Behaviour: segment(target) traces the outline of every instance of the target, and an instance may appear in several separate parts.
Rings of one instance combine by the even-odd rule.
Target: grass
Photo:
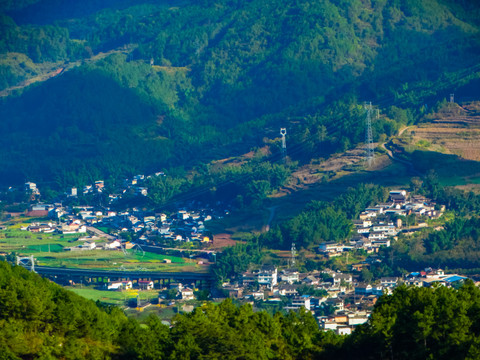
[[[437,174],[439,181],[442,185],[449,186],[465,185],[472,183],[478,183],[480,176],[480,162],[463,159],[455,155],[443,154],[438,152],[428,151],[420,151],[416,150],[411,155],[416,167],[425,173],[430,170],[434,170]]]
[[[142,290],[134,289],[118,291],[100,290],[95,288],[91,286],[76,286],[66,286],[65,288],[72,291],[81,296],[94,301],[100,301],[104,303],[116,305],[125,305],[129,299],[137,298],[137,294],[141,301],[149,300],[158,297],[159,291],[157,290]]]
[[[106,270],[142,270],[167,272],[194,271],[204,272],[208,270],[207,266],[198,265],[189,259],[174,256],[128,250],[126,255],[121,251],[90,250],[86,251],[64,251],[64,248],[74,246],[77,238],[85,234],[71,235],[32,233],[19,229],[28,224],[23,221],[16,221],[5,231],[0,232],[0,252],[15,252],[21,255],[35,255],[38,265],[58,267],[91,268]],[[164,259],[170,259],[171,263],[163,263]]]
[[[95,228],[103,232],[108,234],[110,229],[109,227],[103,226],[95,226]]]
[[[130,298],[125,291],[116,291],[98,290],[91,288],[87,287],[67,286],[65,288],[72,291],[81,296],[88,299],[95,301],[100,301],[108,304],[119,305],[124,305],[126,301]]]

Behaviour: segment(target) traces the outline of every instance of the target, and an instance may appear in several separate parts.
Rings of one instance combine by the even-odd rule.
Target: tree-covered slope
[[[77,61],[80,67],[63,73],[46,82],[12,92],[0,102],[2,180],[7,181],[27,177],[40,181],[58,173],[57,185],[81,183],[99,174],[105,177],[173,166],[193,164],[242,152],[261,145],[264,137],[275,137],[280,126],[288,126],[290,143],[299,150],[291,155],[300,159],[323,156],[363,141],[363,112],[359,106],[364,100],[371,100],[382,109],[383,115],[374,125],[376,136],[391,134],[399,122],[412,121],[427,109],[424,104],[433,102],[478,77],[479,44],[478,1],[456,2],[443,0],[403,1],[358,0],[354,1],[182,1],[102,2],[90,0],[80,7],[76,1],[39,0],[3,3],[4,13],[0,20],[0,87],[5,89],[43,71],[46,65],[51,69],[60,68]],[[125,52],[99,61],[90,61],[96,54],[118,48]],[[86,154],[81,143],[91,143],[95,158]],[[35,149],[25,160],[25,146],[35,142]],[[66,145],[64,134],[69,132],[73,141]],[[62,175],[54,164],[66,170]]]
[[[368,323],[359,327],[352,335],[348,337],[338,353],[331,358],[348,359],[353,357],[357,359],[438,359],[478,359],[480,355],[480,334],[478,324],[478,319],[480,300],[480,292],[472,281],[457,290],[441,286],[430,288],[401,287],[395,290],[393,296],[385,296],[379,299]]]
[[[121,311],[116,309],[110,314],[100,310],[95,304],[44,279],[20,267],[12,267],[2,260],[0,266],[0,355],[2,359],[69,358],[101,359],[110,354],[116,352],[119,344],[119,329],[125,325],[128,321]]]

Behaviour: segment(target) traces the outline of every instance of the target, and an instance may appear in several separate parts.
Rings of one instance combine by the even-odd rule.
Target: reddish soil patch
[[[213,243],[211,247],[211,249],[220,249],[225,247],[234,246],[238,243],[245,243],[241,241],[237,241],[232,239],[230,234],[222,233],[214,235]]]
[[[291,252],[289,251],[279,251],[275,253],[279,258],[290,258],[291,256]]]

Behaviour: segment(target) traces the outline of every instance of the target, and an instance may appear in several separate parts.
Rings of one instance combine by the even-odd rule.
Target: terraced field
[[[450,104],[436,114],[431,115],[426,118],[427,122],[415,127],[409,128],[403,135],[404,139],[410,139],[409,143],[425,150],[436,151],[446,154],[453,154],[467,160],[480,161],[480,102],[466,103],[468,104],[458,105],[454,103]]]

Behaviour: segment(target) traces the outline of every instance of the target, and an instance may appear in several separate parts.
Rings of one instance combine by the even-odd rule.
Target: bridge
[[[198,287],[206,287],[211,285],[213,278],[210,273],[184,272],[166,272],[144,271],[135,270],[131,271],[102,270],[90,269],[63,268],[55,267],[35,266],[35,271],[41,275],[49,278],[57,282],[81,281],[90,282],[106,282],[114,280],[120,280],[124,279],[133,280],[151,280],[163,284],[167,284],[171,282],[179,282],[194,283]]]

